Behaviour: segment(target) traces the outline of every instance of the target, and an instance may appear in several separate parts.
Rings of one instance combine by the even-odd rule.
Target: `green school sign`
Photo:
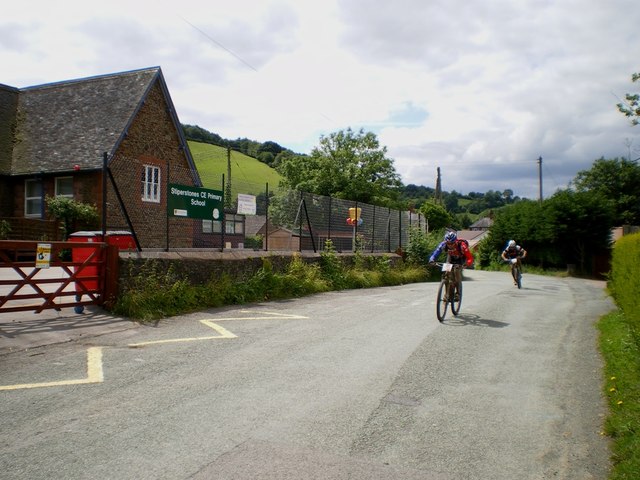
[[[168,184],[168,197],[167,207],[169,216],[213,220],[221,221],[224,215],[223,200],[223,192],[221,191],[176,184]]]

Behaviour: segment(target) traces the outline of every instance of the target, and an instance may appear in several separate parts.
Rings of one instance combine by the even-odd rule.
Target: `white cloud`
[[[321,136],[346,127],[375,131],[405,182],[434,187],[437,167],[442,169],[443,189],[461,192],[513,189],[516,195],[534,198],[538,195],[538,157],[543,156],[544,193],[551,194],[600,157],[622,156],[640,146],[640,128],[633,129],[615,107],[618,98],[638,87],[630,82],[631,73],[640,71],[637,32],[640,16],[635,0],[594,0],[534,1],[488,0],[484,2],[402,0],[385,4],[368,0],[283,0],[212,2],[197,0],[180,6],[166,0],[137,2],[114,0],[109,2],[75,1],[54,3],[37,0],[3,6],[0,28],[1,83],[18,87],[160,65],[182,123],[195,124],[228,138],[246,137],[261,141],[271,140],[296,151],[309,152]]]

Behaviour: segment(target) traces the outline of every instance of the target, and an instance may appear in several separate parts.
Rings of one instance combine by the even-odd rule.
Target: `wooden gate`
[[[85,305],[97,305],[109,308],[114,304],[117,293],[118,265],[118,247],[101,242],[45,242],[23,241],[0,241],[0,312],[32,311],[39,313],[46,309],[54,309],[59,310],[64,307],[73,307],[77,313],[81,313]]]

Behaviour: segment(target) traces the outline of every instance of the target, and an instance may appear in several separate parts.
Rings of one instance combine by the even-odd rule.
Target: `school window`
[[[31,179],[25,181],[25,217],[42,217],[42,184],[41,180]]]
[[[227,214],[225,217],[225,234],[235,234],[239,235],[244,234],[244,216],[240,215]]]
[[[55,196],[60,197],[73,198],[73,177],[59,177],[55,179]]]
[[[225,234],[232,234],[240,235],[244,234],[244,216],[241,215],[225,214]],[[221,233],[222,229],[222,221],[203,220],[203,233]]]
[[[219,221],[206,220],[202,220],[203,228],[203,233],[220,233],[221,231],[221,222]]]
[[[145,165],[142,174],[142,201],[160,203],[160,194],[161,190],[160,185],[160,168],[155,166]]]

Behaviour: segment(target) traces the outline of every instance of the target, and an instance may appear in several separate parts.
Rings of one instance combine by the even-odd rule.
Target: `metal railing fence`
[[[136,237],[142,249],[160,249],[169,250],[185,248],[250,248],[267,250],[322,251],[329,239],[338,252],[352,251],[355,247],[364,252],[395,252],[408,246],[410,228],[427,229],[425,216],[416,212],[396,210],[379,206],[285,189],[280,186],[254,182],[232,175],[230,182],[228,175],[208,172],[201,167],[196,177],[190,169],[181,166],[166,164],[151,164],[133,158],[116,158],[109,162],[108,173],[106,230],[130,230]],[[178,184],[201,187],[224,192],[225,204],[225,222],[192,218],[179,218],[169,215],[167,208],[167,184]],[[254,195],[256,200],[256,216],[238,214],[238,194]],[[360,217],[349,223],[350,209],[358,209]],[[158,191],[149,190],[149,180],[157,181]],[[149,178],[149,171],[158,173],[158,178]]]

